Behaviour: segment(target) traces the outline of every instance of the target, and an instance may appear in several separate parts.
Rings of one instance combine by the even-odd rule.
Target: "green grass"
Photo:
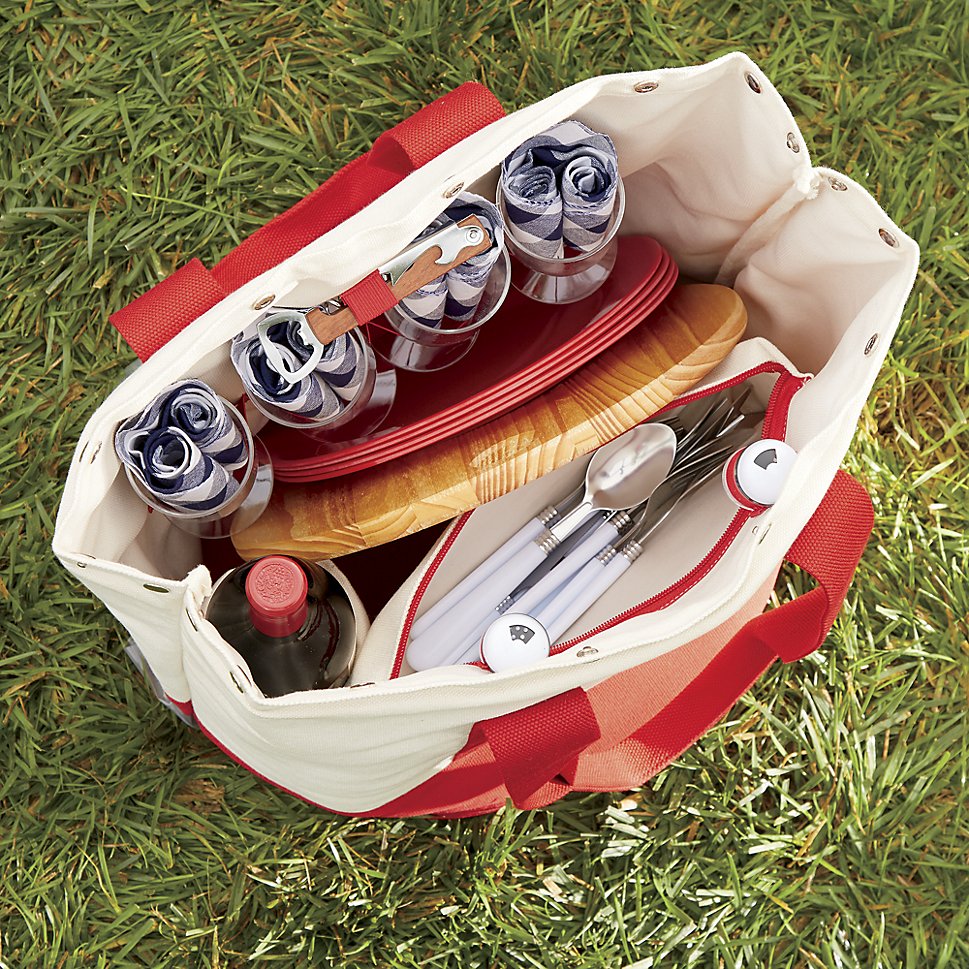
[[[967,58],[965,0],[917,2],[622,3],[563,0],[550,12],[540,3],[343,2],[330,4],[129,0],[29,0],[0,7],[0,428],[0,723],[0,967],[313,965],[504,967],[969,967],[966,695],[969,343],[966,240]],[[457,822],[344,820],[313,810],[252,778],[159,707],[127,667],[118,626],[51,558],[52,523],[74,440],[132,356],[107,322],[108,314],[194,254],[207,264],[363,149],[384,128],[467,78],[482,79],[513,109],[593,73],[697,63],[738,47],[751,54],[786,96],[819,162],[842,168],[866,184],[924,250],[915,292],[846,464],[876,496],[876,533],[826,648],[799,664],[773,670],[697,747],[639,792],[571,797],[547,811]],[[804,587],[800,576],[786,572],[780,593]]]

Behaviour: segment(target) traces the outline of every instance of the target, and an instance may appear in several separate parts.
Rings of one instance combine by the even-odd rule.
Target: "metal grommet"
[[[658,82],[650,81],[643,81],[634,85],[633,90],[637,93],[648,93],[657,89],[659,85]]]
[[[170,594],[170,589],[160,586],[146,583],[142,585],[146,590],[158,593],[165,594]]]
[[[864,349],[864,354],[867,356],[872,352],[876,345],[878,341],[878,334],[876,333],[871,336],[867,342]]]
[[[745,75],[745,79],[748,86],[754,93],[760,94],[762,90],[758,81],[752,73],[748,72]]]
[[[461,192],[464,187],[464,182],[461,180],[443,192],[443,197],[448,199],[452,198]]]
[[[275,294],[268,294],[268,295],[261,297],[252,304],[252,309],[257,310],[261,310],[272,304],[275,299]]]
[[[884,229],[879,229],[879,236],[885,243],[894,248],[898,248],[899,244],[897,240],[893,234]]]
[[[578,650],[575,654],[577,658],[582,658],[598,654],[598,650],[596,648],[589,646],[585,646]]]
[[[846,183],[836,178],[829,178],[829,183],[832,188],[837,191],[846,191],[848,187]]]
[[[798,153],[800,150],[800,146],[794,133],[790,131],[787,135],[786,142],[788,148],[793,152]]]

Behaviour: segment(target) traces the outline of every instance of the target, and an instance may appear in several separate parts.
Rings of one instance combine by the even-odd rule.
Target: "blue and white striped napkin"
[[[583,253],[595,249],[606,233],[614,207],[619,178],[616,148],[608,136],[595,132],[577,120],[567,120],[526,141],[504,160],[500,180],[510,235],[525,249],[543,258],[563,258],[566,245]]]
[[[485,199],[472,193],[462,193],[417,238],[422,238],[450,224],[459,222],[472,215],[477,216],[492,239],[491,246],[485,251],[470,258],[400,301],[399,308],[410,318],[429,327],[439,328],[445,319],[458,323],[469,323],[473,318],[493,267],[498,259],[504,242],[504,229],[502,220],[496,206]]]
[[[234,338],[230,350],[231,360],[250,396],[298,415],[322,422],[335,418],[357,394],[365,375],[357,345],[349,334],[344,334],[327,344],[315,369],[295,383],[279,375],[270,363],[253,325]],[[310,359],[313,350],[299,337],[300,322],[285,320],[269,327],[266,337],[278,347],[284,365],[293,373]]]
[[[201,380],[185,380],[173,385],[155,397],[140,414],[124,422],[115,434],[115,448],[120,459],[155,498],[177,511],[194,512],[213,511],[232,498],[240,484],[231,472],[247,465],[249,456],[245,438],[229,413],[222,398]]]

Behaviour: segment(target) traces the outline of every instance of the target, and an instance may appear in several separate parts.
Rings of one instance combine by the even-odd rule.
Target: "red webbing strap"
[[[111,315],[110,320],[134,352],[142,361],[146,360],[158,349],[207,310],[218,303],[226,294],[199,259],[193,258],[151,289],[137,298],[121,310]]]
[[[378,137],[370,151],[339,171],[311,194],[248,238],[213,268],[212,273],[227,292],[235,289],[288,258],[324,233],[359,211],[409,174],[449,148],[504,115],[502,106],[488,88],[476,82],[467,82],[421,109]]]
[[[198,260],[194,260],[111,316],[111,321],[142,361],[146,359],[187,325],[230,293],[286,259],[375,200],[416,169],[471,134],[503,116],[501,104],[485,86],[468,81],[377,137],[372,149],[335,173],[311,194],[252,234],[208,272]]]
[[[376,319],[392,307],[396,305],[398,301],[392,289],[376,269],[355,285],[341,295],[358,323],[363,323]]]
[[[558,774],[560,770],[601,735],[594,711],[584,690],[574,689],[526,708],[478,724],[492,752],[505,787],[516,806],[525,807],[529,798]]]
[[[776,658],[789,661],[806,655],[823,643],[842,603],[873,526],[873,509],[866,491],[852,478],[840,470],[818,508],[790,549],[787,558],[814,576],[819,586],[788,603],[758,615],[739,630],[704,669],[674,699],[613,750],[619,770],[613,776],[626,778],[626,787],[636,787],[671,762],[716,723]],[[469,816],[495,810],[508,793],[519,808],[538,808],[569,792],[566,780],[574,775],[577,758],[599,735],[599,726],[585,692],[574,690],[539,704],[474,726],[464,749],[456,755],[451,765],[413,790],[369,814],[384,816],[435,814],[452,817]]]
[[[874,524],[872,502],[862,486],[845,472],[839,471],[818,508],[793,544],[786,558],[812,575],[818,583],[814,589],[778,607],[770,609],[748,622],[716,657],[675,699],[616,748],[616,754],[644,781],[669,764],[725,715],[733,704],[777,658],[787,663],[805,656],[823,644],[846,595]]]

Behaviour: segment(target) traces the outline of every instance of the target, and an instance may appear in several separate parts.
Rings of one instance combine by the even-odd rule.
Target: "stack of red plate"
[[[533,398],[575,371],[638,325],[663,302],[677,279],[677,267],[661,244],[646,236],[621,236],[616,264],[606,284],[582,301],[561,305],[540,304],[512,289],[498,313],[484,328],[469,354],[447,369],[429,373],[399,372],[395,402],[385,425],[365,439],[342,443],[317,441],[296,430],[270,424],[261,434],[272,455],[275,475],[282,481],[312,481],[336,477],[382,464],[491,420]]]

